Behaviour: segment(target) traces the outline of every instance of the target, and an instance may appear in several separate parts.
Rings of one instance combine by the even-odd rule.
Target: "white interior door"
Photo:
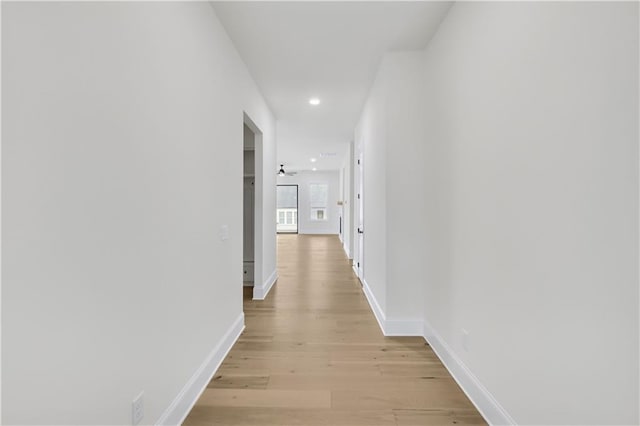
[[[362,152],[360,149],[357,154],[356,169],[357,177],[356,200],[358,215],[356,222],[357,227],[356,232],[356,243],[358,247],[356,259],[354,259],[356,272],[359,278],[362,280],[364,279],[363,274],[364,231],[364,206],[363,201],[364,195],[363,174],[363,157]]]

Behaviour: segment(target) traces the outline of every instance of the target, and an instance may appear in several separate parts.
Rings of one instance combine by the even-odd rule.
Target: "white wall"
[[[338,171],[315,172],[309,171],[301,171],[293,176],[277,176],[277,184],[281,185],[286,184],[294,184],[298,185],[298,234],[339,234],[339,219],[340,209],[336,202],[340,199],[340,180]],[[309,195],[309,185],[314,183],[325,184],[329,184],[329,193],[327,211],[327,220],[323,221],[311,220],[311,215]],[[274,207],[273,212],[277,211]]]
[[[386,334],[422,334],[422,283],[416,278],[424,274],[423,253],[419,248],[423,243],[424,235],[416,231],[424,226],[425,200],[419,195],[424,187],[424,145],[419,143],[422,132],[422,99],[421,95],[422,77],[421,68],[423,52],[395,52],[385,54],[355,134],[364,146],[364,228],[365,249],[364,268],[365,284],[381,310],[379,317]]]
[[[266,173],[262,201],[269,211],[275,210],[275,121],[208,3],[4,3],[2,17],[2,125],[3,282],[2,307],[3,424],[131,424],[131,400],[142,390],[145,394],[145,424],[156,422],[242,314],[242,141],[243,111],[262,129]],[[263,275],[275,270],[275,226],[271,215],[263,224]],[[218,238],[221,225],[229,226],[229,240]]]
[[[423,116],[421,106],[423,100],[420,89],[422,77],[420,66],[422,61],[422,52],[395,52],[386,54],[383,63],[386,73],[386,116],[387,120],[386,173],[387,196],[385,205],[387,217],[386,239],[387,257],[387,306],[386,315],[388,320],[410,322],[403,326],[414,327],[414,333],[421,331],[422,299],[422,282],[415,279],[425,273],[424,256],[420,248],[424,242],[424,235],[417,231],[424,225],[426,203],[424,197],[417,195],[423,192],[426,172],[425,165],[424,146],[419,143],[419,136],[422,132]]]
[[[424,317],[519,424],[638,424],[638,406],[638,5],[633,3],[463,3],[454,6],[425,53],[426,101],[430,111],[425,116],[430,162],[436,178],[429,181],[431,193],[428,216],[429,254],[439,253],[426,259],[428,274]],[[468,352],[461,343],[461,328],[471,332]]]
[[[394,268],[407,263],[393,248],[406,245],[405,254],[421,259],[421,271],[406,272],[422,284],[425,333],[491,422],[514,421],[520,424],[638,424],[638,330],[638,4],[632,3],[456,3],[423,54],[423,63],[413,63],[415,53],[393,53],[384,60],[356,133],[365,145],[365,278],[389,318],[399,314]],[[403,204],[421,214],[395,227],[394,211],[381,212],[384,206]],[[412,84],[422,103],[397,78],[403,74],[411,82],[416,68],[423,77]],[[387,261],[387,274],[368,268]],[[424,173],[416,169],[416,159],[424,160]],[[461,329],[470,332],[466,344]],[[394,154],[404,151],[404,161]],[[389,176],[398,172],[400,182]]]
[[[353,178],[353,142],[350,142],[346,148],[345,153],[345,159],[340,174],[340,200],[343,201],[342,212],[343,219],[342,230],[343,231],[342,238],[343,247],[349,259],[351,259],[353,255],[353,202],[352,198]]]
[[[386,212],[386,148],[387,142],[385,106],[386,93],[384,85],[386,81],[385,69],[383,65],[377,75],[355,131],[355,137],[354,158],[356,162],[360,153],[362,157],[362,175],[364,190],[361,195],[364,214],[363,223],[364,236],[363,251],[365,257],[361,259],[363,270],[361,278],[366,290],[370,291],[382,312],[386,311],[386,285],[387,281],[386,272],[387,263],[386,242],[386,229],[387,225]],[[359,225],[360,210],[357,201],[360,179],[358,166],[354,164],[354,172],[357,176],[354,180],[354,202],[356,205],[353,226],[355,230]],[[359,258],[359,236],[354,231],[355,254],[354,261]]]

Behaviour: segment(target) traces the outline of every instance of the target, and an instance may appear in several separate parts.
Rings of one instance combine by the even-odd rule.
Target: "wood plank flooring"
[[[482,418],[423,339],[416,337],[384,337],[367,303],[358,280],[355,276],[336,236],[278,235],[278,280],[265,301],[244,300],[246,328],[184,423],[189,426],[214,425],[342,425],[346,426],[369,425],[404,425],[486,424]]]

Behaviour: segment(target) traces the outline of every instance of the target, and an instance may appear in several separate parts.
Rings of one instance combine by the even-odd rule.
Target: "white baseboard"
[[[382,331],[385,336],[423,336],[423,324],[422,320],[404,319],[393,319],[387,318],[365,279],[363,282],[363,290],[376,319]]]
[[[253,300],[264,300],[267,295],[274,284],[278,280],[277,270],[274,270],[267,280],[261,285],[255,285],[253,293]]]
[[[428,322],[424,321],[424,325],[423,336],[458,384],[487,422],[491,425],[516,425],[514,420],[462,361],[441,337],[431,326]]]
[[[423,336],[423,322],[419,320],[405,319],[388,319],[385,321],[384,332],[385,336]]]
[[[241,313],[228,330],[218,344],[207,357],[195,373],[187,382],[183,388],[155,424],[158,425],[181,425],[187,416],[208,384],[228,353],[235,343],[244,329],[244,313]]]
[[[352,257],[349,251],[349,249],[347,245],[345,244],[343,244],[343,250],[344,250],[346,255],[349,260],[352,260]]]
[[[386,335],[384,326],[386,322],[386,317],[378,302],[370,288],[367,282],[363,279],[362,281],[364,293],[371,308],[382,332]]]

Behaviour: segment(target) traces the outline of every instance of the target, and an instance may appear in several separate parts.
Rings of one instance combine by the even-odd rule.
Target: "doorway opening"
[[[254,286],[255,272],[255,166],[255,133],[245,124],[243,124],[243,287],[249,287],[245,293],[252,293],[252,287]]]
[[[264,216],[262,199],[263,189],[263,159],[262,132],[245,112],[243,118],[243,236],[242,240],[243,250],[243,295],[247,298],[254,298],[262,292],[262,286],[264,281],[262,264],[263,260],[263,250],[262,246],[263,236],[263,220]]]
[[[276,200],[277,208],[276,212],[277,226],[277,233],[298,233],[298,185],[277,185],[277,195]]]

